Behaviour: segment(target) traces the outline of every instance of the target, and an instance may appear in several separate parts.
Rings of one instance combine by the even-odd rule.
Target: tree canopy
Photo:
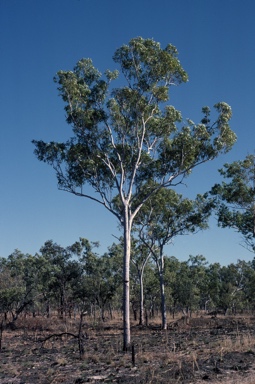
[[[134,212],[141,202],[138,198],[142,189],[147,187],[146,180],[154,180],[158,186],[169,186],[179,176],[185,177],[194,166],[230,149],[235,141],[235,136],[228,123],[232,113],[230,107],[225,103],[219,103],[214,106],[219,114],[215,122],[210,125],[210,108],[203,108],[203,123],[196,124],[189,120],[183,124],[181,113],[172,106],[164,104],[169,98],[169,89],[171,85],[186,82],[188,78],[177,57],[178,53],[175,47],[169,44],[165,49],[161,49],[160,44],[150,39],[135,38],[115,52],[113,59],[119,66],[127,84],[119,88],[113,88],[110,83],[118,78],[119,72],[106,70],[104,76],[94,67],[91,59],[83,59],[78,62],[73,71],[59,71],[55,78],[60,95],[65,103],[65,107],[67,122],[72,125],[74,136],[65,143],[33,141],[36,146],[35,153],[39,159],[52,165],[57,174],[59,188],[83,196],[92,198],[104,205],[122,220],[122,218],[112,205],[112,195],[121,194],[122,199],[132,199]],[[91,185],[98,194],[91,197],[84,188],[85,183]],[[182,122],[181,128],[176,126]],[[151,188],[146,190],[151,194]]]
[[[219,226],[224,228],[229,227],[234,229],[241,233],[244,239],[245,243],[249,250],[255,252],[255,244],[254,240],[255,236],[255,155],[247,155],[245,159],[233,162],[233,163],[224,165],[220,172],[224,179],[229,180],[213,186],[211,193],[216,197],[216,210],[218,217]]]

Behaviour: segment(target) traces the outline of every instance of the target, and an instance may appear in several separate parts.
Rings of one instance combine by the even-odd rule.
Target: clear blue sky
[[[233,112],[231,126],[239,138],[231,153],[196,169],[181,192],[186,196],[193,196],[209,189],[219,178],[218,170],[224,163],[244,158],[248,152],[254,152],[254,130],[255,114],[254,101],[255,79],[255,4],[254,0],[174,0],[125,0],[0,0],[0,107],[1,111],[0,154],[0,256],[8,256],[17,247],[21,252],[35,254],[46,240],[52,239],[63,246],[70,245],[80,237],[85,237],[92,241],[100,241],[102,253],[114,240],[113,235],[117,235],[117,221],[102,208],[89,201],[58,190],[54,173],[50,167],[38,161],[33,154],[32,139],[54,140],[61,141],[71,136],[71,127],[66,124],[63,105],[52,79],[57,71],[71,69],[81,57],[91,57],[98,70],[115,69],[112,57],[115,49],[135,37],[153,38],[164,46],[170,42],[177,47],[181,63],[188,73],[190,82],[172,90],[170,103],[182,111],[183,116],[199,122],[201,107],[206,105],[213,106],[216,102],[225,101],[231,105]],[[239,259],[251,260],[253,255],[240,246],[241,237],[232,230],[217,229],[216,220],[212,218],[210,230],[195,235],[176,238],[174,245],[168,248],[167,253],[185,261],[189,255],[203,254],[210,263],[217,262],[228,264]]]

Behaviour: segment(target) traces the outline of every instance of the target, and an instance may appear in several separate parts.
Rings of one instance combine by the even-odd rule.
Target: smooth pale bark
[[[131,340],[130,323],[130,266],[131,244],[131,222],[128,211],[128,207],[125,207],[124,224],[124,244],[123,267],[123,349],[125,352],[129,348]]]
[[[145,260],[143,261],[141,269],[139,273],[140,291],[140,325],[144,325],[145,323],[144,303],[144,290],[143,279],[145,267],[148,261],[151,256],[151,252],[149,252],[149,253]]]
[[[151,256],[151,252],[149,252],[149,253],[145,259],[139,259],[139,257],[132,260],[131,260],[135,266],[136,268],[139,281],[139,325],[143,325],[145,324],[145,320],[144,301],[144,286],[143,282],[144,274],[145,267],[148,261]],[[140,265],[139,263],[140,260]]]
[[[143,280],[143,276],[144,268],[142,268],[141,272],[139,274],[140,293],[140,308],[139,323],[140,325],[144,325],[145,321],[144,316],[144,297]]]
[[[161,249],[159,258],[160,259],[156,258],[156,264],[158,269],[160,285],[161,301],[161,311],[162,325],[162,329],[167,329],[167,321],[166,310],[165,295],[165,291],[164,272],[164,257]]]
[[[140,270],[138,269],[139,282],[140,286],[140,312],[139,323],[140,325],[144,325],[145,324],[144,305],[144,287],[143,283],[144,271],[146,265],[148,261],[151,256],[151,253],[149,253],[145,260],[143,262]]]
[[[160,272],[159,277],[160,275],[160,283],[161,301],[161,309],[162,325],[162,329],[167,329],[167,321],[166,312],[165,295],[165,288],[163,272]]]

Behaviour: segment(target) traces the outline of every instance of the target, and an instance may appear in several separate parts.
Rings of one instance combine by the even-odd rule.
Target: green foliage
[[[0,311],[5,313],[9,312],[14,311],[22,300],[23,296],[25,292],[25,288],[24,283],[20,277],[19,278],[12,275],[8,267],[6,265],[1,267],[0,291]],[[1,262],[2,263],[4,259],[2,259]]]
[[[121,269],[123,254],[122,248],[120,254],[120,248],[114,244],[109,248],[109,252],[101,256],[94,252],[93,248],[98,246],[98,244],[89,242],[88,240],[80,239],[81,242],[86,245],[81,253],[79,257],[83,272],[82,277],[79,282],[76,281],[74,288],[74,296],[79,299],[82,304],[86,307],[86,303],[90,303],[94,305],[98,305],[101,311],[102,320],[104,320],[104,312],[107,305],[111,304],[121,283]]]
[[[169,283],[171,288],[173,300],[173,306],[181,308],[184,313],[188,314],[188,312],[193,310],[200,309],[204,309],[205,303],[207,299],[205,290],[207,285],[206,282],[206,259],[200,255],[195,256],[190,256],[188,260],[183,262],[179,262],[176,258],[171,258],[170,265],[173,269],[173,273],[171,281]],[[166,266],[169,268],[169,265]]]
[[[135,227],[141,238],[149,245],[158,244],[158,247],[162,247],[172,240],[178,235],[182,235],[190,233],[194,233],[200,229],[207,229],[207,221],[210,215],[212,208],[212,201],[205,196],[197,195],[195,200],[184,198],[171,189],[161,189],[151,197],[141,209],[135,221],[136,226]]]
[[[219,170],[224,179],[230,180],[227,182],[223,181],[222,184],[217,184],[213,187],[211,192],[216,198],[216,210],[218,217],[218,223],[222,228],[230,227],[235,229],[243,235],[247,248],[253,251],[255,250],[254,238],[255,234],[255,159],[254,155],[249,155],[242,161],[236,161],[231,164],[225,164],[223,169]]]
[[[28,254],[24,254],[18,250],[16,250],[5,259],[3,257],[0,262],[1,279],[0,288],[0,308],[4,313],[11,312],[15,320],[23,310],[28,308],[33,311],[37,305],[39,296],[38,287],[38,283],[39,271],[37,263],[37,257],[34,257]]]
[[[57,301],[61,314],[67,311],[68,307],[70,307],[72,300],[72,294],[73,288],[78,282],[82,274],[82,270],[78,262],[72,259],[73,257],[81,252],[76,243],[70,247],[64,248],[50,240],[42,246],[40,250],[44,263],[41,273],[41,277],[42,289],[44,293],[44,298],[48,303],[52,298]]]
[[[70,306],[80,311],[88,310],[91,314],[91,308],[100,309],[100,316],[104,320],[106,316],[105,312],[111,308],[120,309],[122,305],[121,294],[123,243],[113,244],[106,253],[101,256],[96,253],[98,243],[93,243],[86,239],[81,239],[69,247],[64,248],[51,241],[47,241],[41,249],[41,253],[33,256],[15,250],[9,257],[0,259],[0,313],[11,314],[14,321],[24,311],[46,314],[46,304],[54,310],[59,310],[61,316],[61,304],[64,316],[69,314]],[[204,256],[200,255],[194,256],[190,255],[187,261],[180,261],[173,256],[164,258],[164,269],[163,273],[165,289],[165,303],[167,312],[171,309],[173,313],[180,310],[186,313],[198,310],[220,310],[234,314],[238,311],[255,309],[254,295],[255,283],[255,262],[238,261],[222,267],[219,263],[208,264]],[[138,304],[140,297],[140,280],[139,275],[143,270],[143,289],[144,295],[143,302],[145,310],[152,316],[155,311],[161,307],[161,293],[158,281],[158,270],[151,258],[144,264],[149,254],[146,247],[133,239],[131,277],[131,302]]]

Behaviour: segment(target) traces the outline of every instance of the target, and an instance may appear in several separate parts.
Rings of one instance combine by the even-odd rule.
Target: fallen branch
[[[64,335],[73,336],[71,337],[78,338],[79,336],[80,335],[76,335],[68,332],[61,332],[63,333],[56,334],[52,334],[43,339],[38,339],[38,342],[41,342],[42,344],[54,337],[60,338],[61,337]]]
[[[83,343],[84,339],[84,336],[82,332],[82,324],[83,318],[86,314],[87,313],[82,313],[80,316],[80,320],[78,334],[74,334],[69,332],[55,333],[48,336],[42,339],[38,339],[38,342],[44,343],[52,338],[60,338],[65,335],[68,336],[78,339],[78,343],[80,358],[81,360],[84,354],[84,347]]]

